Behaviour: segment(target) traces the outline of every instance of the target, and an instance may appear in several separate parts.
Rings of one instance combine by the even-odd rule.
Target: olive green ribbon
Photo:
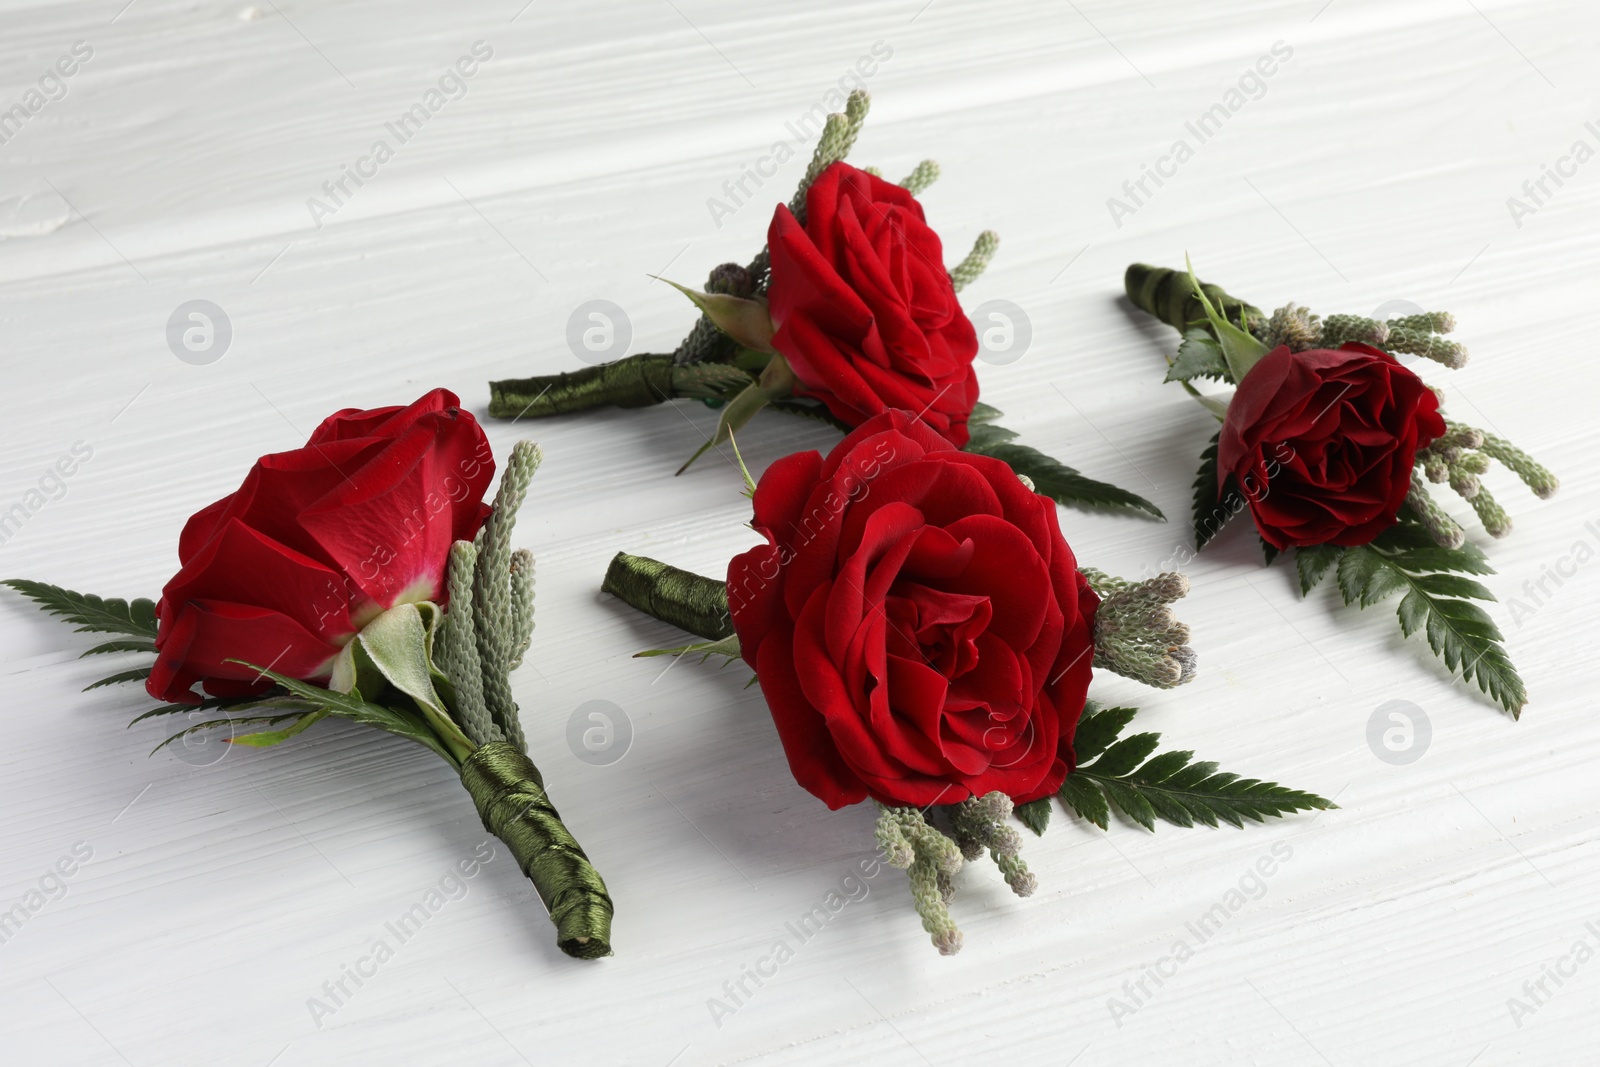
[[[546,794],[541,774],[531,760],[512,744],[497,740],[478,747],[461,765],[461,778],[480,815],[485,829],[501,839],[510,849],[524,874],[530,879],[556,927],[558,948],[573,958],[592,959],[611,955],[610,926],[614,908],[604,883],[571,833],[567,830]]]
[[[1185,334],[1192,323],[1205,321],[1206,317],[1203,306],[1190,284],[1187,272],[1136,263],[1128,267],[1125,276],[1125,291],[1134,306]],[[1201,283],[1201,288],[1221,314],[1234,325],[1243,326],[1249,321],[1265,318],[1261,311],[1248,303],[1232,296],[1215,284]]]
[[[646,354],[629,357],[606,364],[553,375],[490,382],[490,416],[501,418],[538,417],[568,413],[603,406],[634,408],[652,406],[673,397],[672,377],[673,361],[671,356]]]
[[[602,365],[559,374],[490,382],[490,415],[499,418],[546,417],[599,407],[642,408],[679,398],[725,398],[752,383],[752,375],[729,364],[712,363],[676,364],[672,355],[641,353]]]
[[[619,552],[610,563],[601,589],[653,617],[710,640],[722,640],[733,635],[725,582],[688,572],[653,559]]]

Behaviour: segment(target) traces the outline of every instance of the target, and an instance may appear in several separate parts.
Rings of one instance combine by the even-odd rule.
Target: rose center
[[[891,625],[888,637],[891,653],[910,659],[919,659],[948,679],[954,680],[972,671],[978,665],[978,639],[988,628],[992,615],[992,605],[988,597],[942,591],[915,582],[903,580],[895,583],[885,601],[886,615]]]

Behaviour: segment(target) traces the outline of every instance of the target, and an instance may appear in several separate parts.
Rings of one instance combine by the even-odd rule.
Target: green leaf
[[[1159,741],[1159,734],[1143,733],[1112,741],[1136,714],[1133,709],[1121,708],[1086,713],[1074,738],[1074,749],[1081,760],[1099,758],[1069,773],[1057,794],[1072,812],[1106,830],[1110,805],[1149,831],[1158,819],[1187,828],[1197,822],[1214,827],[1223,822],[1242,828],[1246,819],[1260,822],[1296,811],[1336,807],[1321,796],[1217,770],[1215,762],[1194,762],[1190,751],[1171,751],[1151,756]]]
[[[774,353],[758,379],[729,399],[721,409],[717,427],[713,435],[675,472],[680,475],[709,449],[730,441],[759,411],[773,401],[790,397],[797,381],[787,362],[781,354]]]
[[[1458,549],[1447,549],[1432,542],[1431,538],[1426,546],[1415,548],[1404,548],[1408,566],[1418,571],[1448,571],[1462,574],[1491,575],[1495,572],[1478,546],[1467,541]]]
[[[340,693],[245,663],[287,690],[288,698],[274,698],[275,702],[290,699],[303,704],[311,711],[324,710],[331,714],[369,725],[428,747],[454,766],[459,766],[460,762],[432,730],[420,712],[371,704],[363,699],[358,689],[348,693]]]
[[[1104,793],[1086,778],[1073,773],[1067,776],[1057,794],[1072,812],[1103,830],[1109,829],[1109,809]]]
[[[0,581],[38,603],[42,609],[77,625],[77,632],[104,632],[154,639],[156,635],[155,605],[151,600],[142,598],[128,601],[79,593],[45,583],[21,579]]]
[[[1175,358],[1171,363],[1164,382],[1191,381],[1196,378],[1209,378],[1224,382],[1233,382],[1222,347],[1214,337],[1203,328],[1192,328],[1186,331]]]
[[[1003,427],[988,423],[973,425],[969,423],[969,443],[964,447],[966,451],[983,454],[988,449],[1015,439],[1019,434]]]
[[[834,427],[847,434],[853,429],[849,425],[836,417],[822,404],[801,398],[786,398],[769,401],[768,406],[775,410],[825,423]]]
[[[432,631],[441,613],[432,602],[398,604],[367,623],[336,660],[330,687],[337,692],[359,692],[358,678],[364,678],[375,671],[383,680],[412,699],[433,732],[448,748],[460,754],[470,753],[474,746],[448,712],[433,684],[434,671],[430,655]]]
[[[1242,382],[1248,372],[1268,351],[1266,345],[1247,331],[1227,320],[1213,304],[1193,272],[1192,263],[1186,259],[1189,282],[1203,309],[1222,350],[1233,382]]]
[[[1187,381],[1181,381],[1180,384],[1187,394],[1204,408],[1220,423],[1225,423],[1231,398],[1206,394],[1202,393]]]
[[[703,663],[713,655],[725,656],[724,666],[741,658],[741,649],[738,634],[732,634],[727,637],[714,641],[698,642],[672,648],[645,650],[634,654],[634,658],[648,658],[662,656],[678,656],[694,654],[700,654],[699,662]]]
[[[1346,603],[1367,607],[1400,590],[1405,593],[1396,612],[1405,637],[1422,631],[1430,647],[1451,672],[1474,684],[1517,719],[1527,700],[1526,688],[1505,650],[1503,635],[1487,613],[1471,601],[1495,599],[1486,586],[1459,575],[1492,573],[1479,549],[1469,545],[1455,551],[1437,546],[1415,520],[1405,519],[1367,545],[1345,549],[1338,559],[1339,587]]]
[[[99,688],[121,683],[134,681],[142,682],[149,677],[152,667],[144,667],[127,670],[102,678],[85,687],[84,692]]]
[[[245,745],[255,747],[268,747],[278,744],[303,731],[326,716],[328,712],[325,709],[303,714],[290,726],[282,730],[260,731],[239,735],[226,739],[228,743]]]
[[[1439,546],[1421,523],[1407,515],[1409,508],[1402,511],[1402,521],[1383,533],[1379,538],[1387,551],[1404,551],[1409,565],[1415,570],[1487,575],[1495,573],[1481,548],[1472,542],[1465,542],[1459,549],[1450,549]]]
[[[195,725],[170,736],[155,747],[151,752],[152,756],[163,748],[187,736],[203,731],[225,727],[234,728],[241,725],[274,725],[288,720],[307,717],[310,713],[303,711],[293,711],[274,715],[242,716],[211,720]]]
[[[1197,551],[1204,548],[1237,513],[1232,505],[1237,498],[1233,493],[1224,498],[1219,492],[1217,472],[1220,428],[1201,455],[1201,466],[1193,483],[1193,526]]]
[[[727,294],[698,292],[668,279],[657,277],[662,281],[681,292],[721,331],[735,341],[740,347],[763,353],[773,353],[773,325],[766,301],[762,299],[748,299]]]
[[[1417,579],[1418,586],[1429,593],[1440,596],[1496,602],[1496,597],[1484,585],[1471,579],[1448,573],[1436,573],[1422,576]]]
[[[168,715],[219,709],[272,706],[272,696],[278,692],[275,688],[267,694],[255,697],[230,697],[226,698],[206,697],[196,704],[173,703],[158,706],[139,715],[129,722],[128,727],[150,718]]]
[[[1295,551],[1295,559],[1303,597],[1319,584],[1330,568],[1336,564],[1344,550],[1342,546],[1325,544],[1316,546],[1298,547]]]
[[[1073,737],[1072,745],[1076,760],[1080,764],[1093,760],[1102,754],[1137,714],[1137,709],[1128,707],[1115,707],[1102,710],[1091,702],[1085,708]]]
[[[92,655],[127,652],[144,653],[153,653],[157,651],[153,642],[147,639],[135,638],[126,638],[109,641],[95,646],[82,653],[79,658],[85,658]]]
[[[1154,752],[1160,741],[1159,733],[1140,733],[1115,741],[1091,766],[1082,769],[1096,772],[1101,775],[1114,778],[1124,776],[1136,768]]]
[[[1337,577],[1341,594],[1347,604],[1358,603],[1364,608],[1377,603],[1399,591],[1406,585],[1405,575],[1387,562],[1379,552],[1367,546],[1351,546],[1340,556],[1337,567]]]
[[[987,424],[1002,416],[1003,413],[991,405],[980,401],[974,403],[969,419],[969,426]]]
[[[1126,816],[1146,829],[1153,831],[1157,812],[1151,802],[1136,789],[1115,778],[1097,779],[1085,774],[1084,776],[1102,788],[1110,802]]]
[[[358,646],[386,681],[425,707],[439,709],[442,703],[433,685],[429,649],[429,628],[418,605],[406,602],[383,612],[366,625],[347,647]],[[337,670],[334,689],[349,691],[350,685],[337,683]]]
[[[1038,836],[1042,835],[1048,824],[1051,812],[1049,797],[1046,796],[1027,803],[1015,806],[1014,812],[1024,825]]]
[[[1280,553],[1280,550],[1258,534],[1266,566],[1270,566],[1275,560]]]
[[[978,442],[976,448],[970,441],[965,451],[990,456],[1008,463],[1016,473],[1030,477],[1037,491],[1065,505],[1101,508],[1124,508],[1143,512],[1155,518],[1165,519],[1160,509],[1146,499],[1113,485],[1092,479],[1033,448],[1006,441]]]

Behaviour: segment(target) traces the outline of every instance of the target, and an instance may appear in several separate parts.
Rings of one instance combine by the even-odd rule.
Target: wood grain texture
[[[629,658],[679,637],[597,593],[607,558],[621,548],[713,573],[752,539],[737,474],[713,456],[670,478],[715,421],[698,405],[488,428],[498,454],[530,435],[547,451],[516,537],[538,557],[538,629],[515,683],[534,758],[616,897],[615,959],[582,965],[557,954],[538,903],[503,851],[320,1026],[306,1005],[484,839],[468,798],[436,758],[402,743],[329,722],[277,750],[146,756],[165,728],[123,725],[143,704],[115,691],[78,692],[102,667],[75,659],[86,642],[12,596],[0,597],[8,742],[0,749],[0,906],[19,899],[80,842],[93,858],[0,949],[0,1059],[13,1064],[965,1063],[1495,1066],[1592,1060],[1600,962],[1581,965],[1518,1025],[1506,1003],[1583,940],[1598,950],[1594,677],[1599,562],[1587,562],[1516,622],[1506,602],[1585,542],[1600,549],[1593,307],[1600,162],[1585,163],[1517,226],[1505,202],[1582,140],[1600,148],[1593,4],[1438,0],[903,1],[804,5],[651,0],[433,5],[414,0],[205,4],[63,0],[3,5],[4,108],[80,40],[94,49],[66,90],[0,147],[1,512],[79,441],[94,455],[0,547],[0,571],[112,595],[150,595],[170,576],[182,519],[232,487],[255,455],[294,446],[333,408],[399,402],[444,384],[481,412],[487,379],[571,369],[564,324],[580,301],[606,297],[627,309],[637,351],[669,348],[690,322],[681,298],[647,275],[697,282],[718,261],[749,258],[808,150],[719,225],[707,206],[880,40],[893,53],[868,80],[875,106],[855,158],[897,176],[933,156],[945,175],[922,199],[955,260],[985,227],[1005,240],[964,304],[1006,298],[1027,311],[1035,338],[1024,359],[981,369],[983,392],[1028,443],[1152,498],[1174,522],[1063,513],[1079,556],[1113,573],[1158,566],[1184,543],[1189,484],[1210,420],[1160,375],[1172,338],[1120,302],[1122,267],[1194,256],[1206,274],[1255,302],[1363,313],[1392,298],[1455,311],[1474,360],[1460,373],[1425,367],[1458,418],[1492,428],[1548,460],[1565,482],[1553,501],[1532,500],[1502,471],[1488,479],[1519,528],[1489,548],[1500,623],[1532,696],[1519,725],[1447,678],[1418,642],[1401,642],[1388,607],[1357,615],[1325,589],[1302,603],[1285,564],[1266,570],[1245,530],[1231,530],[1187,569],[1201,678],[1174,694],[1097,680],[1100,697],[1144,705],[1140,723],[1230,769],[1337,796],[1340,809],[1245,830],[1085,828],[1062,815],[1024,851],[1042,889],[1018,901],[983,864],[964,874],[955,910],[967,947],[940,959],[918,927],[901,874],[885,870],[720,1025],[707,1007],[872,851],[869,811],[829,812],[792,782],[759,694],[743,671]],[[494,56],[332,217],[315,227],[306,205],[479,40]],[[1106,206],[1278,41],[1293,57],[1119,227]],[[1128,1016],[1108,1008],[1276,847],[1284,858],[1254,896]],[[195,297],[224,307],[235,335],[220,362],[191,367],[167,350],[167,316]],[[1434,740],[1417,763],[1390,767],[1367,748],[1367,718],[1391,698],[1425,708]],[[635,736],[619,763],[589,767],[568,752],[567,719],[592,699],[622,708]],[[765,415],[740,438],[750,468],[837,439],[827,428]]]

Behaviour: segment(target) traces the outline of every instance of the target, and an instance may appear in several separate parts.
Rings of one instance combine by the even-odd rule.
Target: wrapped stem
[[[1137,307],[1184,334],[1192,323],[1204,321],[1206,317],[1200,301],[1193,291],[1186,272],[1135,263],[1128,268],[1125,275],[1125,287],[1128,298]],[[1247,329],[1254,322],[1263,319],[1263,313],[1257,308],[1228,294],[1219,286],[1201,282],[1201,288],[1221,314],[1232,323]]]
[[[538,769],[518,748],[506,742],[492,742],[478,748],[463,763],[460,774],[486,829],[507,845],[523,873],[529,878],[557,929],[557,946],[570,957],[590,959],[611,955],[610,932],[613,905],[603,881],[550,802]]]
[[[749,384],[751,376],[735,367],[717,363],[676,364],[671,356],[645,353],[629,356],[608,364],[560,374],[491,381],[489,415],[499,418],[544,417],[600,407],[641,408],[682,397],[701,398],[720,396]]]
[[[725,582],[692,573],[649,558],[618,552],[609,565],[602,589],[646,614],[713,641],[733,635]]]

